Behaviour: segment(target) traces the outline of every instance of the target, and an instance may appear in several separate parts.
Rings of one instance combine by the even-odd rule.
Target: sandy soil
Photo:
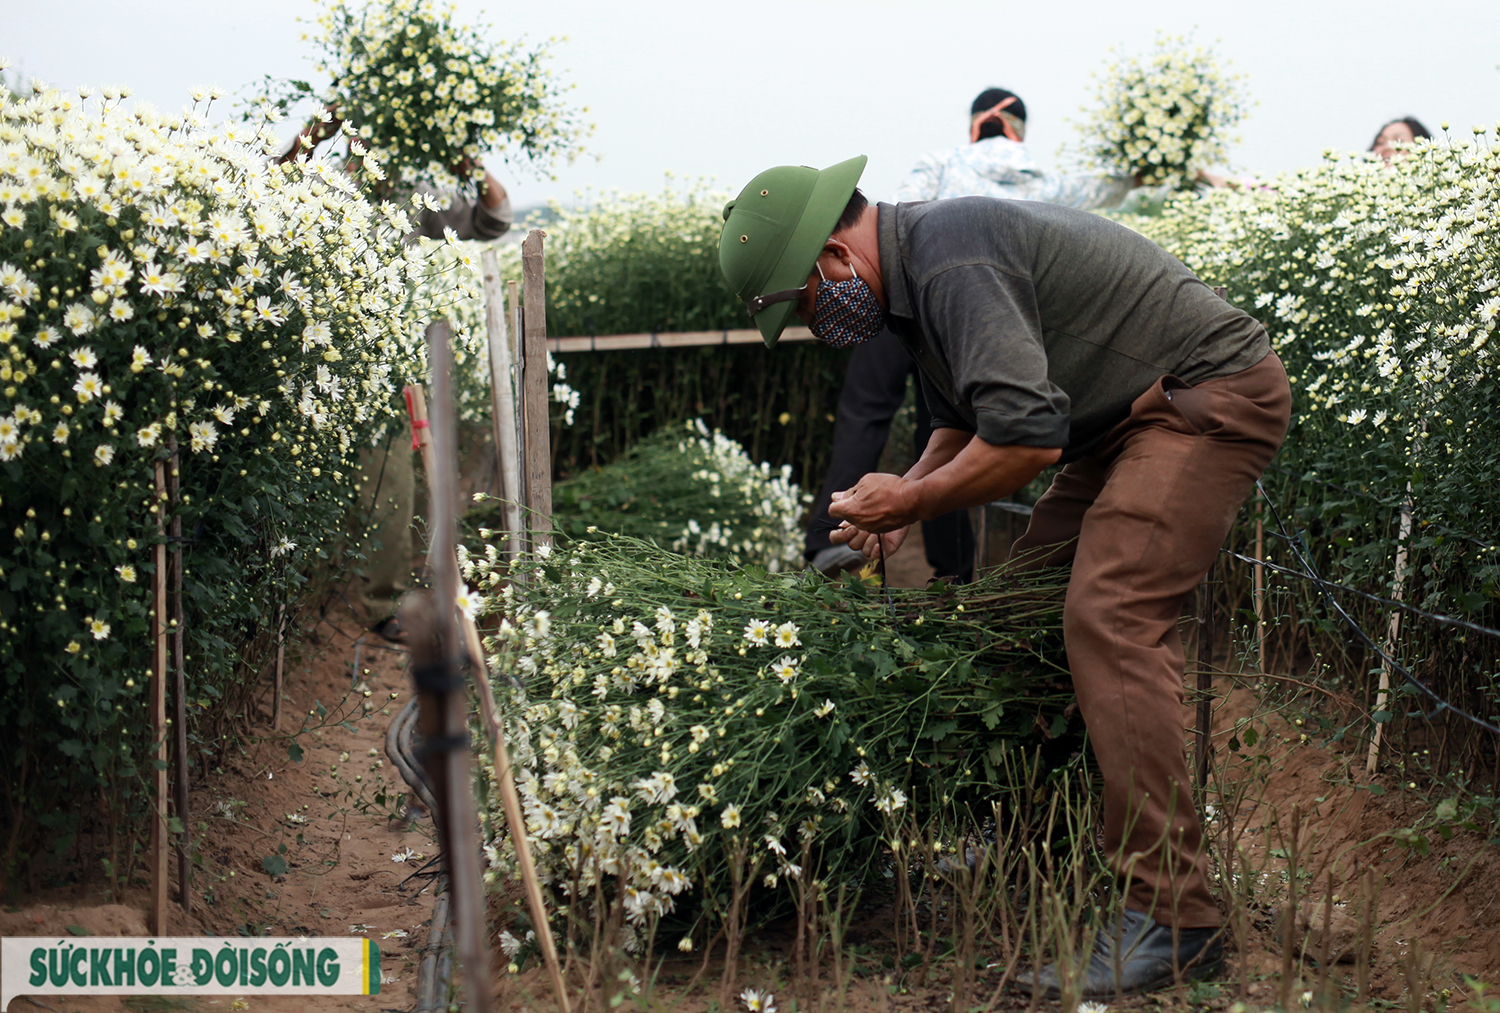
[[[288,653],[280,737],[270,734],[270,676],[257,733],[267,737],[226,756],[207,784],[193,782],[191,812],[195,846],[202,850],[202,866],[193,872],[193,912],[186,916],[178,905],[175,856],[168,935],[365,935],[382,948],[382,994],[365,997],[245,997],[246,1009],[269,1012],[408,1009],[413,1006],[418,951],[425,943],[433,905],[432,878],[415,874],[436,853],[429,820],[391,821],[405,787],[383,751],[386,726],[410,693],[404,654],[388,650],[335,595],[325,617],[304,629],[299,648]],[[0,915],[0,936],[25,935],[146,935],[147,891],[137,886],[111,904],[97,892],[50,892]],[[134,1008],[121,997],[51,997],[40,998],[51,1009],[90,1013]],[[230,1009],[234,997],[191,997],[177,1009]],[[261,860],[279,855],[286,864],[285,876],[270,876]],[[295,729],[304,756],[299,764],[288,756],[289,735]],[[30,1003],[18,998],[11,1009],[26,1010]],[[357,650],[360,673],[351,680]],[[383,790],[389,798],[383,806],[375,798]]]

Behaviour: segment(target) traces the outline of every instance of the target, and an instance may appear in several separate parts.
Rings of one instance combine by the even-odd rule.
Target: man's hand
[[[830,541],[835,544],[846,544],[855,549],[864,553],[870,559],[887,558],[898,550],[904,542],[910,530],[909,526],[900,528],[881,534],[872,534],[851,525],[846,521],[829,533]]]
[[[833,493],[829,511],[832,517],[848,520],[853,526],[870,533],[882,533],[908,526],[918,518],[913,511],[909,488],[911,483],[902,477],[881,473],[868,473],[851,489]]]

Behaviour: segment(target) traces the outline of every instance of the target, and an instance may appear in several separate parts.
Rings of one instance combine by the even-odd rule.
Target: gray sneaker
[[[810,565],[828,577],[834,578],[843,572],[861,569],[868,561],[867,557],[861,552],[846,545],[832,545],[815,554]]]
[[[1125,909],[1119,922],[1100,931],[1086,965],[1081,967],[1080,998],[1094,1000],[1106,1000],[1153,991],[1172,986],[1180,980],[1200,980],[1212,977],[1223,965],[1222,929],[1216,928],[1190,928],[1177,930],[1175,941],[1172,928],[1158,923],[1144,913]],[[1014,981],[1019,990],[1050,999],[1059,998],[1061,990],[1056,965],[1048,965],[1035,974],[1023,973]]]

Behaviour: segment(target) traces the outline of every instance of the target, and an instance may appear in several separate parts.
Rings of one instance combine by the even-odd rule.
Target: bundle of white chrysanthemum
[[[284,111],[299,100],[311,97],[354,128],[379,163],[376,180],[388,172],[397,184],[429,183],[444,188],[453,187],[491,149],[545,168],[558,156],[574,148],[584,129],[561,98],[565,90],[545,64],[550,54],[546,44],[532,49],[490,41],[487,31],[455,22],[455,7],[424,0],[327,0],[312,42],[319,53],[319,69],[332,79],[321,91],[303,82],[269,82],[267,98]]]
[[[1128,57],[1110,67],[1099,80],[1096,96],[1097,104],[1080,127],[1083,158],[1095,167],[1111,174],[1136,176],[1144,186],[1190,186],[1200,171],[1227,161],[1229,149],[1238,140],[1230,135],[1247,111],[1240,77],[1225,73],[1211,50],[1201,46],[1189,47],[1185,39],[1160,37],[1146,58]]]

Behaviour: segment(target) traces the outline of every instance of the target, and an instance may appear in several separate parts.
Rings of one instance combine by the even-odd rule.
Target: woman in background
[[[1419,120],[1409,116],[1388,122],[1380,130],[1368,150],[1379,155],[1387,164],[1404,148],[1409,146],[1418,138],[1431,138],[1431,134]]]

